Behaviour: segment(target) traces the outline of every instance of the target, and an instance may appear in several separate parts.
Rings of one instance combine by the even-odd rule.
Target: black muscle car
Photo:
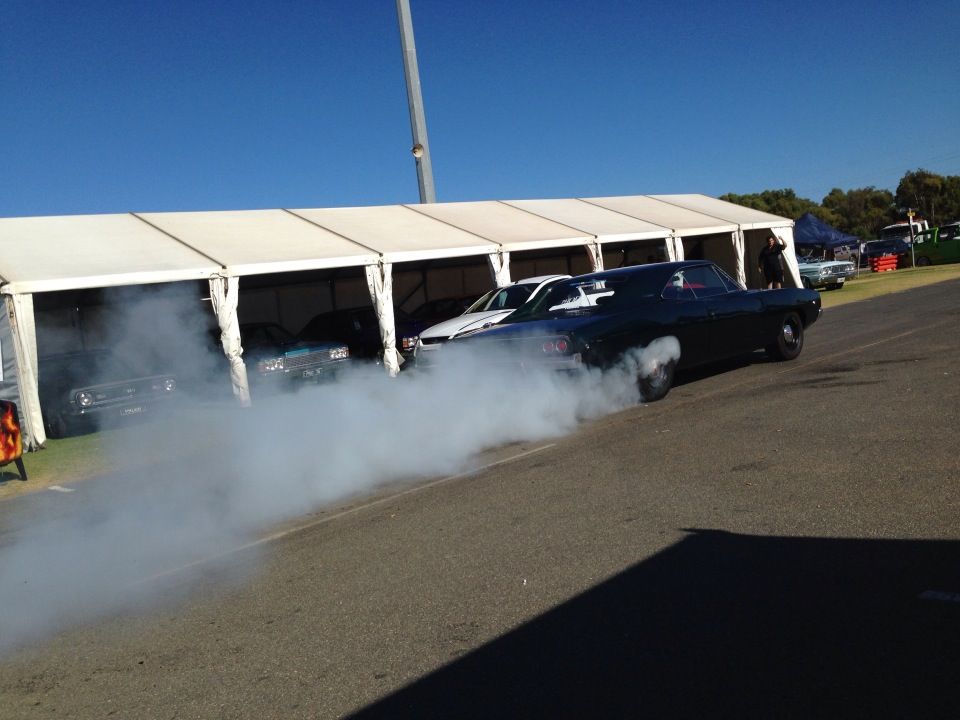
[[[177,385],[175,376],[168,374],[154,375],[132,367],[119,357],[106,350],[90,350],[78,352],[39,357],[39,393],[45,428],[50,437],[58,438],[83,430],[92,430],[102,424],[118,423],[153,412],[174,398]]]
[[[621,361],[629,354],[664,338],[676,338],[668,344],[673,351],[639,364],[638,382],[645,401],[662,399],[670,389],[676,368],[683,369],[746,354],[763,347],[776,360],[792,360],[801,352],[805,330],[820,316],[820,295],[811,289],[746,290],[718,267],[709,261],[688,261],[635,266],[574,277],[553,286],[538,299],[519,309],[503,324],[456,339],[450,345],[461,350],[485,348],[527,366],[541,366],[572,370],[586,366],[607,368]]]

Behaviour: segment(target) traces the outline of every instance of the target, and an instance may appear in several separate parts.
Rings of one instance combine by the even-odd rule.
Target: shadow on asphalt
[[[960,717],[960,606],[950,594],[960,592],[960,542],[782,538],[693,530],[683,541],[355,714],[353,718],[837,717]],[[920,598],[926,591],[941,591],[937,599]]]

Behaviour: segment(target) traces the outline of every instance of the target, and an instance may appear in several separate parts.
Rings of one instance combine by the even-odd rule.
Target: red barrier
[[[872,272],[882,272],[896,270],[898,265],[898,256],[894,255],[888,255],[870,259]]]

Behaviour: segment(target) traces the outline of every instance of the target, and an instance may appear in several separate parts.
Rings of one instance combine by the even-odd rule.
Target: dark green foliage
[[[758,193],[741,195],[725,194],[719,199],[795,220],[807,212],[842,231],[866,240],[878,237],[882,227],[906,218],[907,209],[912,208],[932,226],[960,220],[960,176],[941,176],[922,169],[907,172],[900,181],[895,195],[888,190],[871,187],[846,190],[835,188],[819,203],[806,198],[798,197],[793,189],[768,190]]]
[[[869,187],[845,191],[835,188],[823,199],[823,206],[834,214],[839,219],[836,227],[846,233],[865,239],[878,238],[881,228],[898,220],[893,194],[887,190]]]
[[[903,209],[910,208],[917,210],[919,215],[933,226],[960,220],[960,176],[941,176],[922,169],[907,172],[898,185],[896,192],[897,206]]]

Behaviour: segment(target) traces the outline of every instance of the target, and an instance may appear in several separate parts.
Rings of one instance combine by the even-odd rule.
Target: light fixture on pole
[[[412,151],[416,162],[420,199],[421,203],[434,203],[436,199],[421,90],[409,0],[396,0],[401,39],[410,118],[413,137]]]

